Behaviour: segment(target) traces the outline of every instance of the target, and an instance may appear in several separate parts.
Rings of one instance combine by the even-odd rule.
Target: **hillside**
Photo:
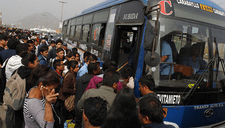
[[[53,30],[59,29],[59,22],[61,21],[50,13],[48,12],[44,12],[42,13],[36,13],[32,15],[26,17],[21,20],[15,22],[15,26],[20,27],[24,29],[36,28],[36,27],[40,26],[42,29],[42,27],[47,28],[51,28]]]

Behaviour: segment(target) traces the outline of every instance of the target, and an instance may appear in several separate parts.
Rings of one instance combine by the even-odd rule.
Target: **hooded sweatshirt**
[[[27,82],[27,78],[30,76],[32,69],[28,67],[22,66],[18,68],[18,72],[17,72],[19,76],[23,79],[26,79],[26,92],[28,92],[32,87],[31,88],[32,84]]]
[[[19,67],[24,65],[22,64],[21,59],[23,58],[18,55],[16,55],[12,56],[8,61],[5,69],[6,78],[6,81],[8,81],[8,80],[11,76],[13,72],[19,68]],[[7,61],[5,61],[3,65],[5,65],[5,62]]]

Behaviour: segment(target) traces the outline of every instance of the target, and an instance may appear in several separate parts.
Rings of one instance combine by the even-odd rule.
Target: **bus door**
[[[131,67],[134,71],[135,67],[134,65],[136,65],[135,60],[134,62],[137,52],[137,45],[139,38],[138,34],[140,30],[141,26],[117,26],[116,29],[116,33],[115,37],[116,37],[114,44],[114,48],[112,56],[112,59],[118,64],[118,68],[122,67],[123,66]]]

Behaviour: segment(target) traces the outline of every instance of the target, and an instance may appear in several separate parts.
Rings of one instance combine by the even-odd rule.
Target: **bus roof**
[[[91,12],[102,9],[118,4],[128,1],[130,0],[107,0],[103,2],[89,8],[84,10],[81,14],[85,14]],[[225,10],[215,3],[213,1],[209,0],[187,0],[190,1],[206,5],[225,12]],[[149,0],[139,0],[143,2],[143,4],[147,5],[147,1]]]
[[[126,1],[130,1],[128,0],[107,0],[103,2],[89,8],[84,10],[81,14],[84,14],[98,10],[106,8],[114,5],[122,3]]]

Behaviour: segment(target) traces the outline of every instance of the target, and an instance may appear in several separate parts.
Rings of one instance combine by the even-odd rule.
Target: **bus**
[[[225,40],[225,10],[210,0],[117,0],[106,0],[106,1],[85,10],[79,15],[66,20],[63,23],[62,35],[64,41],[80,49],[80,51],[88,51],[97,56],[103,62],[107,59],[112,59],[121,67],[125,64],[133,69],[133,74],[135,83],[134,92],[136,97],[140,97],[138,80],[143,75],[152,75],[155,81],[156,86],[155,91],[164,108],[167,115],[163,120],[176,123],[180,127],[225,127],[225,74],[224,70]],[[162,71],[166,68],[166,72]]]

